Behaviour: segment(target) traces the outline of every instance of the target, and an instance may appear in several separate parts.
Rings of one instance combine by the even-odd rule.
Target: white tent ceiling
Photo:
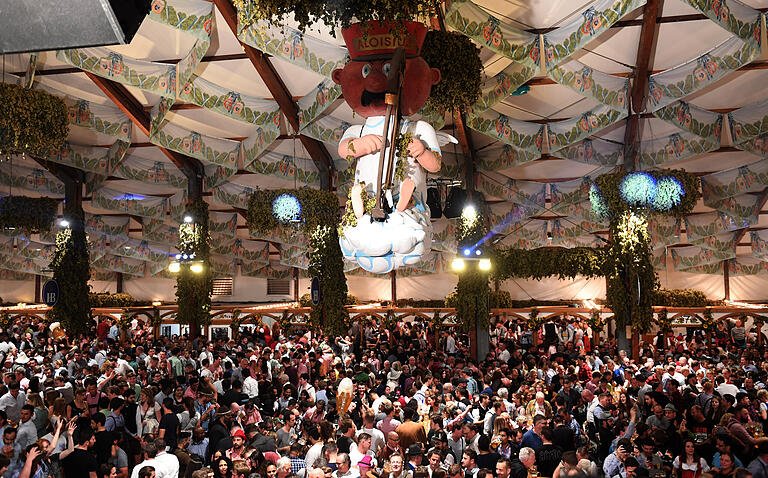
[[[734,35],[681,0],[664,0],[660,12],[649,72],[665,71],[705,53]],[[247,56],[219,10],[214,6],[214,19],[210,45],[193,74],[227,90],[262,99],[273,100],[270,90]],[[509,96],[493,107],[493,111],[517,120],[547,124],[580,115],[601,104],[549,79],[541,67],[524,95]],[[570,57],[596,70],[623,78],[637,71],[637,54],[644,8],[637,8]],[[684,98],[688,103],[714,112],[728,112],[768,98],[768,64],[764,31],[760,57],[712,84]],[[487,13],[516,28],[539,34],[567,24],[597,2],[590,0],[474,0]],[[108,48],[126,58],[171,64],[180,62],[196,44],[195,36],[147,17],[130,44]],[[601,170],[601,166],[551,157],[545,144],[542,158],[500,170],[476,172],[483,179],[502,183],[515,178],[521,184],[538,183],[550,185],[581,178]],[[94,105],[115,106],[112,100],[83,72],[58,58],[55,51],[39,53],[34,87],[51,89]],[[211,137],[240,141],[256,133],[259,127],[177,99],[166,122]],[[704,175],[765,161],[760,156],[737,149],[724,125],[720,149],[664,165]],[[258,174],[239,167],[236,173],[204,194],[213,211],[234,213],[238,209],[217,199],[216,190],[232,185],[266,188],[305,186],[296,177]],[[274,56],[269,60],[295,101],[312,94],[325,77]],[[184,187],[110,176],[93,187],[152,198],[168,198],[182,191]],[[312,159],[283,117],[278,138],[261,154],[275,153],[316,172]],[[165,154],[137,127],[132,128],[127,159],[160,163],[173,174],[183,177]],[[147,219],[95,205],[89,190],[83,205],[87,213],[115,217],[130,217],[128,236],[139,239],[145,236]],[[665,121],[646,114],[639,118],[639,141],[659,139],[680,131]],[[71,124],[69,142],[74,145],[110,147],[116,138]],[[768,210],[760,211],[757,221],[749,226],[736,248],[736,258],[752,258],[749,232],[768,229]],[[509,66],[513,61],[482,46],[485,77],[489,79]],[[319,116],[354,123],[360,121],[340,97]],[[23,75],[31,55],[25,54],[4,57],[4,81],[13,81],[11,74]],[[623,144],[627,120],[622,120],[591,136]],[[473,130],[470,138],[479,155],[503,146],[498,140]],[[41,169],[41,165],[28,158],[16,158],[0,165],[1,170],[15,169],[14,175]],[[125,87],[148,111],[160,102],[161,96],[132,86]],[[334,45],[343,46],[340,35],[332,36],[327,29],[317,27],[307,34]],[[448,146],[444,161],[461,165],[467,160],[459,147]],[[0,194],[41,195],[38,191],[2,184]],[[548,211],[538,212],[536,218],[560,218],[564,224],[572,225],[579,220]],[[250,238],[243,216],[238,214],[236,238]],[[512,209],[516,203],[485,196],[499,210]],[[668,249],[690,246],[683,222],[681,235]],[[270,249],[273,268],[286,268],[279,264],[279,244],[273,242]],[[341,170],[345,166],[336,153],[336,145],[332,142],[323,144]],[[768,10],[768,0],[743,0],[752,9]],[[452,117],[447,116],[443,130],[456,136]],[[702,214],[715,211],[700,202],[693,214]],[[195,0],[169,0],[168,4],[193,4]],[[170,225],[176,224],[168,211],[163,221]],[[48,172],[39,172],[53,182],[57,182]],[[668,262],[665,274],[675,272]],[[606,238],[606,230],[597,233]]]

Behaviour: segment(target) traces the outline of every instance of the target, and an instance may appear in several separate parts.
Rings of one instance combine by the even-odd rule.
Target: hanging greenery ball
[[[272,214],[281,223],[286,224],[300,220],[301,212],[301,205],[299,201],[295,196],[288,194],[281,194],[272,201]]]
[[[590,187],[589,196],[592,210],[597,216],[602,217],[608,217],[609,211],[601,192],[598,187],[594,183]]]
[[[422,49],[422,56],[431,68],[437,68],[442,76],[438,84],[433,85],[426,106],[439,111],[450,111],[456,108],[467,108],[473,105],[480,97],[483,66],[479,56],[479,50],[468,37],[457,32],[448,32],[440,30],[432,30],[427,33]]]
[[[655,179],[649,174],[644,172],[635,172],[625,176],[620,185],[620,193],[622,197],[630,206],[641,207],[645,207],[652,204],[657,194],[657,187]]]
[[[666,212],[679,205],[685,193],[683,187],[678,180],[672,177],[664,177],[657,181],[657,192],[651,207],[660,212]]]

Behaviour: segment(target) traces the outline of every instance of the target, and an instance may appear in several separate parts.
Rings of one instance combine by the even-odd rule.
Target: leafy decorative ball
[[[652,204],[653,209],[662,212],[668,211],[680,204],[685,193],[684,189],[680,182],[675,177],[664,177],[658,180],[656,194]]]
[[[603,197],[601,192],[596,184],[591,184],[589,192],[589,197],[593,214],[594,213],[600,217],[607,217],[609,214],[608,208]]]
[[[657,187],[655,179],[649,174],[644,172],[634,172],[625,176],[620,185],[619,190],[621,196],[624,201],[631,206],[638,207],[647,207],[653,203],[657,193]]]
[[[473,105],[479,98],[481,94],[481,89],[483,65],[479,55],[479,48],[466,36],[457,32],[450,32],[439,30],[430,30],[427,34],[421,52],[424,59],[430,67],[440,69],[441,77],[440,82],[432,86],[430,95],[426,103],[427,107],[440,111],[450,111],[456,108],[467,108]]]
[[[284,224],[299,221],[301,214],[301,205],[299,201],[296,197],[289,194],[282,194],[275,198],[272,204],[272,213],[276,220]]]

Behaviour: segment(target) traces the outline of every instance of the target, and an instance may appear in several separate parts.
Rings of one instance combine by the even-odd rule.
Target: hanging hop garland
[[[338,235],[342,238],[347,227],[355,227],[358,223],[358,219],[354,212],[352,204],[352,188],[350,188],[344,214],[338,227]],[[364,213],[369,214],[371,213],[375,206],[376,198],[374,194],[365,189],[365,183],[361,181],[361,196],[364,207]]]
[[[460,326],[466,331],[470,331],[476,326],[484,328],[489,326],[489,298],[490,294],[489,275],[488,271],[482,271],[477,267],[467,267],[460,274],[456,288],[455,306]],[[485,215],[479,211],[473,216],[465,216],[463,213],[457,221],[456,238],[460,248],[477,244],[487,235],[487,225]]]
[[[47,232],[51,230],[55,222],[58,210],[59,200],[47,197],[35,198],[24,196],[9,196],[0,198],[0,228],[17,228],[32,232]]]
[[[441,74],[441,79],[437,84],[432,86],[430,94],[425,106],[440,112],[459,110],[466,110],[476,103],[480,97],[483,65],[479,55],[480,50],[469,37],[457,32],[449,32],[441,30],[432,30],[427,33],[422,50],[422,56],[429,66],[438,69]]]
[[[641,171],[628,173],[621,168],[614,172],[598,176],[590,187],[589,196],[593,212],[603,218],[617,218],[629,210],[648,215],[662,214],[681,217],[692,211],[701,195],[699,178],[683,170],[663,170]]]
[[[246,28],[264,19],[275,27],[284,27],[284,16],[292,15],[299,24],[299,30],[304,31],[310,26],[320,21],[331,29],[332,36],[337,27],[347,28],[354,22],[363,22],[378,20],[395,23],[396,29],[400,22],[428,18],[434,12],[434,3],[430,0],[369,0],[365,2],[344,2],[317,0],[294,0],[289,2],[278,0],[231,0],[238,11],[238,30]]]
[[[40,90],[27,89],[15,84],[5,83],[0,83],[0,154],[27,153],[41,157],[47,157],[52,153],[57,153],[63,145],[68,135],[69,129],[67,107],[62,99]]]

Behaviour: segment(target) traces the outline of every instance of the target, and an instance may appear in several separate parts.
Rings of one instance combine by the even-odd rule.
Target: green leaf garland
[[[481,94],[481,74],[483,66],[479,56],[479,50],[470,38],[458,32],[449,32],[441,30],[432,30],[427,33],[422,49],[422,56],[429,66],[438,69],[441,74],[440,82],[432,86],[430,95],[425,106],[440,111],[452,111],[456,108],[461,109],[469,108],[477,102]]]
[[[185,214],[194,218],[192,223],[182,223],[179,227],[179,237],[177,248],[180,254],[195,255],[195,259],[203,263],[203,271],[199,273],[191,272],[189,263],[182,263],[177,276],[177,288],[176,293],[178,308],[177,319],[180,323],[200,326],[208,324],[210,320],[211,297],[213,285],[213,271],[210,261],[210,240],[208,204],[201,199],[188,203]]]
[[[0,83],[0,151],[4,153],[10,152],[27,153],[46,158],[52,151],[59,151],[67,137],[69,131],[67,107],[62,99],[43,91],[37,90],[30,90],[14,84],[6,83]]]
[[[46,197],[38,198],[34,198],[23,196],[10,196],[0,198],[0,228],[18,228],[34,232],[47,232],[51,230],[55,222],[58,209],[59,200]]]
[[[53,278],[57,281],[59,288],[59,299],[49,313],[52,322],[59,321],[67,331],[73,334],[86,333],[90,330],[91,322],[91,314],[88,281],[90,277],[90,268],[88,244],[84,226],[84,214],[82,208],[65,207],[64,213],[69,223],[69,227],[59,232],[56,237],[56,250],[50,265],[54,272]]]

